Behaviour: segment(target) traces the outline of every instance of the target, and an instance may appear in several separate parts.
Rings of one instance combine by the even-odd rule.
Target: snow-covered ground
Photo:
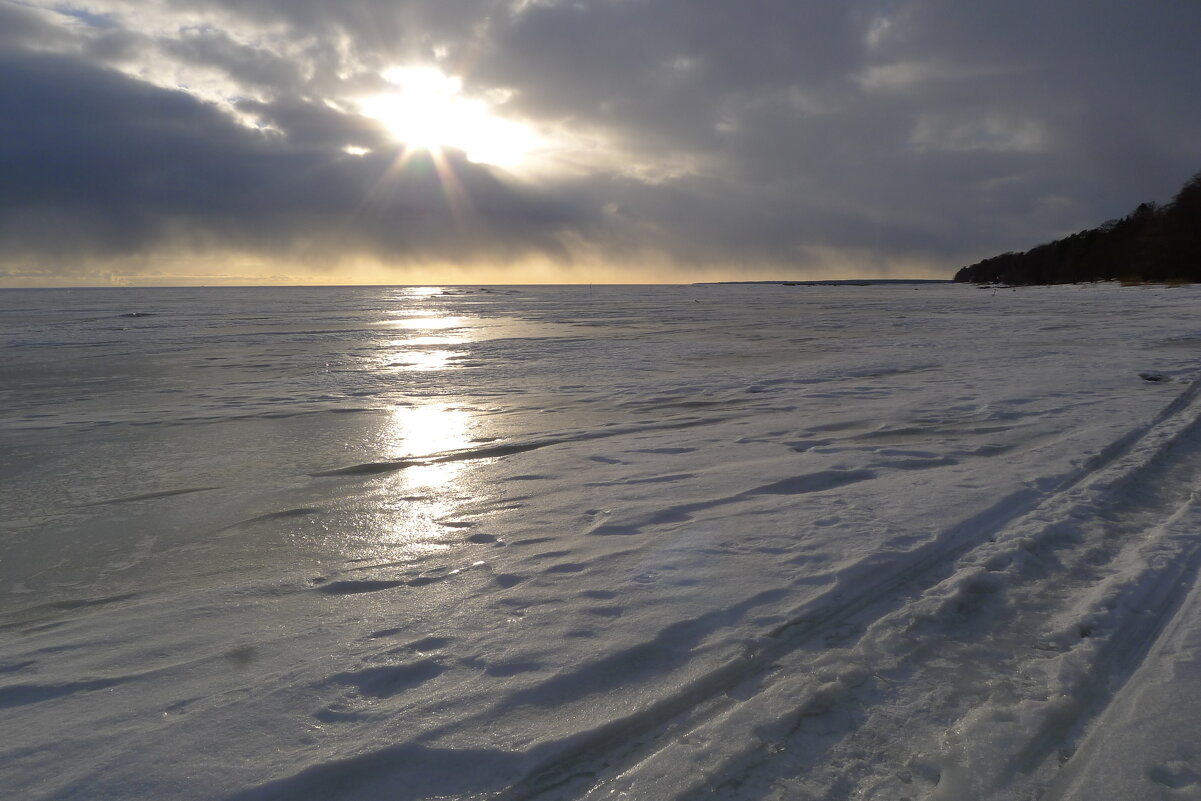
[[[1193,495],[1201,476],[1201,288],[1074,286],[1005,290],[932,284],[871,286],[543,287],[8,291],[0,294],[0,795],[17,799],[497,799],[1073,799],[1201,798],[1201,590],[1196,589],[1201,517]]]

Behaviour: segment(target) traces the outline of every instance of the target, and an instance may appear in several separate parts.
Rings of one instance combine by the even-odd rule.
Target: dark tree
[[[1186,183],[1169,204],[1142,203],[1128,216],[1033,248],[1023,253],[1005,253],[962,268],[955,275],[956,282],[1001,283],[1015,285],[1067,283],[1111,280],[1169,282],[1201,282],[1201,173],[1197,173]]]

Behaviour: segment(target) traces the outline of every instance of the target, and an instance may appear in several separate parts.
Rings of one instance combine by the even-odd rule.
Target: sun
[[[446,148],[461,150],[473,162],[503,167],[514,167],[521,164],[537,143],[534,134],[524,125],[495,116],[487,103],[463,96],[461,79],[448,75],[434,67],[406,67],[387,70],[381,76],[395,87],[393,91],[359,100],[360,113],[380,121],[395,139],[409,147],[437,153]]]

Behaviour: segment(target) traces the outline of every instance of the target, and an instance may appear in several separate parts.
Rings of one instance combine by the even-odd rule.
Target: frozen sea
[[[0,299],[0,797],[25,800],[559,800],[1066,799],[1201,799],[1201,514],[1194,497],[1201,475],[1201,287],[1086,285],[1010,290],[943,284],[858,286],[422,287],[9,290]]]

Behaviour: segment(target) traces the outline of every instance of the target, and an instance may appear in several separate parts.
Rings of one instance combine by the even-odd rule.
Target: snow
[[[1197,590],[1201,416],[1199,288],[1091,285],[998,290],[946,284],[867,286],[518,287],[15,291],[0,293],[0,482],[0,786],[21,799],[799,799],[1111,799],[1196,797],[1200,783],[1201,591]]]
[[[1201,590],[1194,585],[1186,601],[1127,684],[1106,709],[1055,785],[1061,798],[1072,801],[1106,797],[1176,799],[1195,797],[1201,790],[1201,759],[1195,722],[1201,718],[1201,657]]]

